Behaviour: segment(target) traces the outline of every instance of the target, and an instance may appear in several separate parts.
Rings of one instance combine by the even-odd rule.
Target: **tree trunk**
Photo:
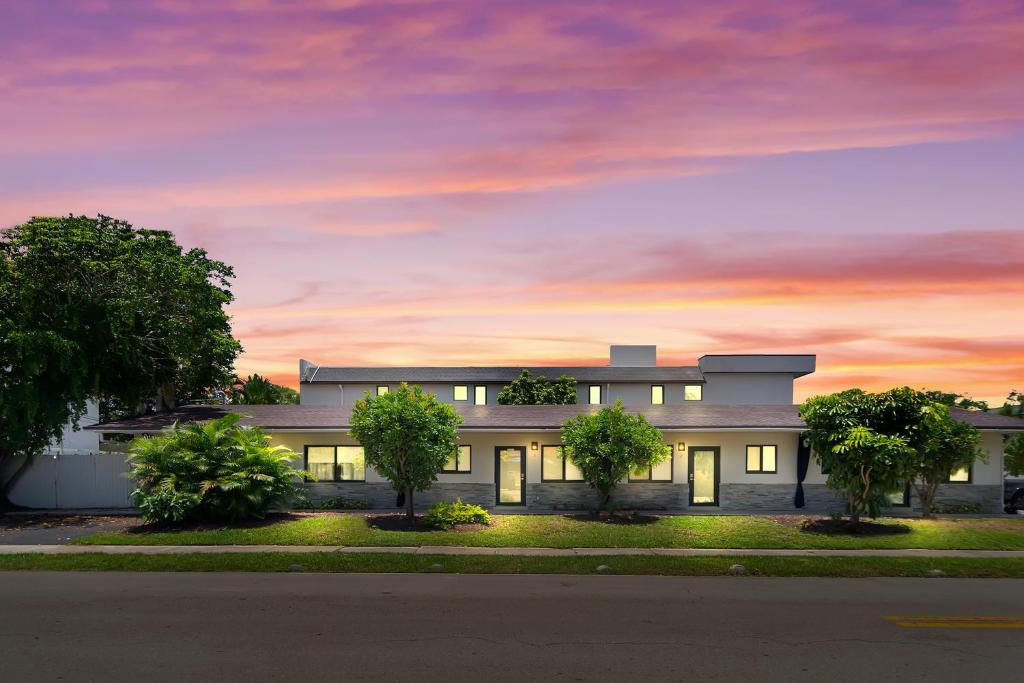
[[[32,460],[33,456],[25,456],[22,462],[11,476],[5,479],[0,477],[0,512],[23,509],[28,509],[12,502],[8,496],[8,491],[20,478],[28,468]],[[2,475],[5,468],[14,458],[14,454],[7,452],[0,452],[0,475]]]
[[[405,492],[406,514],[407,523],[411,524],[415,521],[413,501],[413,491],[412,487],[406,487]]]

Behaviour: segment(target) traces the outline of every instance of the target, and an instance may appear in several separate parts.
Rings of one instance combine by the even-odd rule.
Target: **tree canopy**
[[[948,480],[952,471],[971,462],[981,454],[977,428],[951,418],[948,406],[934,401],[928,393],[903,387],[875,394],[853,389],[808,399],[799,410],[808,427],[807,436],[824,471],[828,472],[827,486],[846,493],[852,521],[857,522],[862,514],[876,516],[887,495],[913,483],[921,499],[924,514],[928,514],[939,484]]]
[[[183,250],[170,232],[135,228],[126,222],[106,217],[65,216],[40,218],[0,231],[0,466],[18,456],[31,457],[60,436],[66,423],[77,421],[90,398],[107,398],[130,408],[156,396],[167,405],[229,382],[240,345],[233,337],[225,307],[232,299],[229,286],[233,269],[199,249]]]
[[[498,403],[504,405],[571,405],[577,403],[576,382],[575,378],[563,374],[553,381],[544,376],[534,375],[527,369],[523,369],[516,379],[502,388],[497,397]]]
[[[410,522],[414,519],[413,492],[425,490],[434,482],[446,463],[458,449],[458,427],[462,420],[451,405],[437,400],[433,394],[425,393],[420,386],[409,386],[403,382],[398,390],[373,397],[367,392],[366,397],[353,405],[350,434],[363,446],[366,463],[389,481],[394,489],[405,494],[407,518]]]
[[[593,414],[582,414],[568,420],[562,427],[563,451],[566,457],[579,468],[585,481],[600,493],[599,511],[607,506],[616,485],[628,477],[631,472],[658,464],[670,456],[670,447],[663,443],[662,434],[640,414],[627,413],[619,400],[613,407],[606,407]]]
[[[951,407],[955,407],[970,410],[988,411],[989,407],[988,402],[983,400],[976,400],[967,395],[933,390],[923,392],[931,401]]]
[[[298,392],[288,387],[276,384],[261,375],[253,373],[244,379],[238,378],[228,390],[229,401],[233,404],[256,405],[298,404],[299,400]]]

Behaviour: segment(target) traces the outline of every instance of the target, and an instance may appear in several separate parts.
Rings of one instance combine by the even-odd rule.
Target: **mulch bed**
[[[367,516],[367,522],[370,528],[385,531],[436,532],[440,530],[425,525],[421,516],[417,516],[411,525],[405,515],[401,513],[383,515]],[[459,524],[445,531],[464,533],[480,531],[490,527],[486,524]]]
[[[862,521],[855,525],[845,519],[808,519],[799,527],[806,532],[830,535],[877,536],[902,535],[911,532],[911,528],[902,524],[883,524]]]
[[[586,514],[565,515],[566,518],[576,521],[591,522],[601,522],[614,525],[631,526],[638,526],[649,525],[658,522],[662,517],[654,515],[647,515],[634,512],[628,513],[618,513],[610,515],[602,514],[598,516],[592,513]]]
[[[261,519],[240,520],[235,522],[217,521],[186,522],[166,525],[156,524],[144,524],[128,529],[126,533],[178,532],[183,531],[218,531],[231,529],[260,528],[284,522],[295,521],[310,515],[301,513],[272,513]]]
[[[66,527],[98,526],[105,524],[118,524],[123,523],[127,526],[134,521],[134,517],[101,515],[49,515],[45,514],[33,515],[6,515],[0,516],[0,529],[6,530],[19,529],[44,529]]]

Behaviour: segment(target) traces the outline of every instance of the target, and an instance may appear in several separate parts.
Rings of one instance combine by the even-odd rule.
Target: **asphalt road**
[[[6,681],[218,680],[544,681],[548,680],[899,681],[1021,680],[1024,657],[1024,582],[1009,580],[899,579],[765,579],[748,577],[504,576],[306,574],[9,573],[0,574],[0,679]]]

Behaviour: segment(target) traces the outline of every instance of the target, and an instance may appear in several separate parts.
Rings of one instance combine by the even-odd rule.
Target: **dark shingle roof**
[[[335,407],[289,405],[221,406],[184,406],[176,410],[91,426],[85,429],[106,432],[155,432],[176,422],[204,421],[237,412],[243,416],[242,424],[275,430],[349,429],[351,406]],[[652,424],[661,429],[782,429],[799,430],[805,427],[796,405],[737,405],[693,404],[676,406],[626,406],[627,411],[645,414]],[[455,409],[464,418],[463,429],[498,429],[519,430],[559,428],[565,421],[576,415],[596,412],[601,406],[580,405],[558,406],[494,406],[459,406]],[[1024,420],[981,412],[952,409],[953,416],[984,430],[1003,431],[1024,431]]]
[[[614,367],[610,366],[544,366],[523,368],[517,367],[322,367],[311,369],[303,381],[314,383],[396,383],[404,381],[410,383],[448,383],[452,382],[479,383],[507,383],[516,378],[524,368],[535,374],[553,379],[565,374],[573,377],[580,382],[686,382],[701,383],[705,380],[697,366]]]
[[[350,425],[351,406],[331,407],[293,405],[253,406],[203,406],[184,406],[173,411],[96,425],[88,429],[107,432],[153,432],[177,422],[204,421],[230,413],[243,414],[242,424],[282,430],[293,429],[347,429]],[[632,412],[643,412],[654,425],[661,428],[778,428],[799,429],[804,426],[795,406],[785,405],[687,405],[683,406],[662,406],[626,407]],[[464,419],[462,427],[468,429],[508,429],[512,430],[557,428],[574,415],[596,412],[601,406],[579,405],[557,406],[459,406],[455,409]]]

